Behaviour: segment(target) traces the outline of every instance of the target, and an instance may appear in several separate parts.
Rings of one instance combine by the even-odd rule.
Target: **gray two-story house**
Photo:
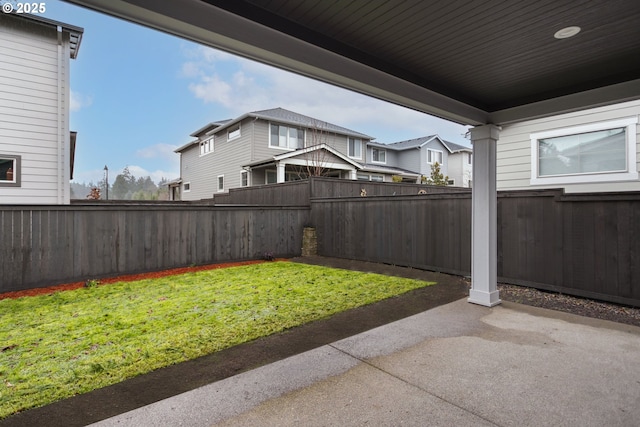
[[[387,144],[371,141],[367,143],[367,152],[366,161],[370,170],[374,170],[375,166],[382,167],[392,166],[402,169],[414,171],[422,176],[429,177],[433,166],[437,162],[441,167],[441,172],[444,176],[448,176],[448,185],[463,187],[471,187],[472,179],[472,148],[446,141],[442,139],[437,135],[423,137]]]
[[[180,178],[170,184],[172,200],[197,200],[211,198],[217,193],[225,192],[232,188],[284,182],[318,175],[347,179],[361,179],[391,182],[394,175],[408,181],[416,182],[420,180],[420,172],[389,163],[369,160],[369,146],[373,137],[346,128],[280,108],[247,113],[235,119],[212,122],[192,133],[193,140],[174,151],[180,155]]]

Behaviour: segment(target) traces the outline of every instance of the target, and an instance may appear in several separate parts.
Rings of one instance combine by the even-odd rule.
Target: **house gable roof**
[[[402,151],[416,148],[420,148],[433,141],[439,141],[449,153],[466,152],[472,152],[472,148],[444,140],[437,135],[431,135],[418,138],[386,144],[374,142],[368,142],[368,146],[378,147],[398,151]]]
[[[316,129],[320,131],[346,135],[364,139],[373,139],[373,137],[333,124],[326,122],[288,110],[279,107],[277,108],[246,113],[234,119],[226,121],[215,131],[220,131],[241,121],[247,118],[256,118],[300,127]]]
[[[339,152],[326,144],[322,143],[304,148],[280,154],[261,160],[244,165],[242,166],[253,167],[258,166],[303,155],[304,154],[321,150],[327,151],[344,162],[353,166],[357,169],[363,168],[361,164],[351,159],[347,156]]]

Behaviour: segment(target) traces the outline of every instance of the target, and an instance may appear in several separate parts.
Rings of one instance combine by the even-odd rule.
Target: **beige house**
[[[640,116],[640,101],[636,100],[606,106],[503,126],[497,148],[497,190],[562,188],[569,192],[640,191],[640,181],[638,176],[640,148],[638,144],[638,120]]]

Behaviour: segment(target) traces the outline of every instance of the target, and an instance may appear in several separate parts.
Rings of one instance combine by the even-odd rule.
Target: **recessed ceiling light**
[[[557,39],[564,39],[572,37],[578,34],[581,30],[581,28],[577,26],[571,26],[562,29],[558,31],[553,35]]]

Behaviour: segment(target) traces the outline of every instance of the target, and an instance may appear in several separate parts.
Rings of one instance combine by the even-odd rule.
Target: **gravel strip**
[[[498,287],[501,299],[504,300],[528,305],[571,313],[579,315],[622,323],[636,326],[640,326],[640,308],[631,307],[610,303],[539,290],[531,288],[519,286],[503,284],[499,284]]]

